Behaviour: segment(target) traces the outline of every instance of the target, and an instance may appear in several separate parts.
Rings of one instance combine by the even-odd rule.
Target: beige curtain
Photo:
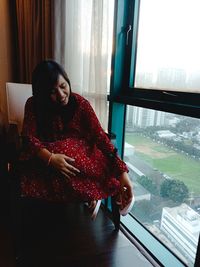
[[[19,82],[26,83],[30,83],[32,71],[36,64],[42,60],[48,58],[52,58],[53,44],[53,18],[52,14],[54,7],[54,0],[16,0],[16,25],[17,51],[18,57],[17,61],[19,76]]]
[[[56,60],[64,66],[70,78],[72,86],[72,90],[82,95],[88,99],[92,105],[105,130],[107,127],[108,112],[107,99],[107,93],[109,89],[110,71],[111,62],[113,22],[114,2],[113,0],[56,0],[54,12],[55,18],[55,31],[56,35],[54,47],[54,56]]]

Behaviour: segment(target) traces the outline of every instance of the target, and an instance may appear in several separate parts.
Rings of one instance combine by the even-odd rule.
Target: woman
[[[128,170],[125,164],[116,154],[116,150],[103,130],[91,106],[87,100],[81,96],[72,92],[69,79],[62,67],[54,61],[50,60],[46,60],[37,65],[33,73],[32,80],[33,96],[27,100],[25,107],[25,113],[22,134],[25,146],[20,158],[23,161],[21,173],[21,184],[22,196],[43,199],[49,201],[61,202],[80,201],[89,201],[92,209],[96,204],[96,200],[100,200],[114,195],[118,196],[118,200],[121,210],[129,206],[133,197],[132,190],[132,185],[127,174]]]

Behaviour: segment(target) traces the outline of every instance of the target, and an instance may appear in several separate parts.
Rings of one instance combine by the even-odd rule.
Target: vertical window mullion
[[[135,0],[134,2],[134,6],[132,14],[133,14],[133,23],[132,40],[131,56],[130,74],[129,82],[129,86],[132,88],[134,87],[135,79],[136,60],[137,44],[138,28],[139,16],[140,0]]]
[[[110,133],[114,133],[116,136],[116,145],[118,149],[120,156],[124,155],[123,154],[124,126],[125,124],[125,111],[126,109],[125,104],[121,104],[113,102],[112,99],[117,95],[123,90],[124,69],[126,62],[125,57],[126,43],[126,39],[127,35],[126,34],[128,19],[128,14],[130,6],[130,0],[116,0],[115,3],[115,19],[113,37],[113,51],[114,51],[112,59],[112,70],[111,77],[110,92],[111,98],[109,110],[109,122],[108,129]]]

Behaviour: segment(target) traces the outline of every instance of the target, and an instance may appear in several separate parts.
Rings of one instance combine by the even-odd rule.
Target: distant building
[[[171,127],[176,127],[177,123],[181,122],[180,121],[180,119],[176,117],[172,117],[174,118],[170,118],[168,121],[168,125],[173,126]]]
[[[160,138],[169,138],[167,139],[172,138],[176,137],[176,134],[175,134],[168,130],[161,130],[156,132]]]
[[[138,107],[128,106],[127,109],[127,116],[126,118],[128,127],[132,127],[136,126],[142,128],[152,126],[160,126],[164,125],[165,121],[165,113],[160,111],[154,110]]]
[[[199,92],[200,84],[200,78],[199,71],[195,71],[193,70],[188,77],[187,84],[187,89],[191,90],[189,91],[192,92]]]
[[[167,235],[170,240],[174,242],[174,243],[191,262],[195,262],[196,251],[198,243],[199,236],[200,230],[200,215],[192,209],[187,205],[183,203],[182,205],[172,208],[164,207],[162,211],[161,225],[160,228]]]
[[[200,150],[200,145],[198,144],[193,144],[193,147],[199,150]]]
[[[196,140],[200,142],[200,132],[198,132],[198,134],[196,136]]]
[[[170,68],[162,68],[158,70],[158,72],[156,84],[156,88],[160,89],[161,88],[167,90],[186,91],[186,72],[184,69]]]
[[[143,72],[138,72],[136,76],[135,82],[135,86],[139,88],[153,88],[154,82],[153,83],[154,76],[153,78],[153,73]]]

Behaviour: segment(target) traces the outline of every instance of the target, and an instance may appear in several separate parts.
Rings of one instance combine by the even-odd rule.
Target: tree
[[[155,184],[149,177],[143,175],[143,176],[137,178],[137,181],[145,188],[150,192],[153,194],[156,194],[154,195],[158,194],[156,185]]]
[[[199,126],[199,122],[198,119],[194,118],[185,118],[183,119],[179,122],[176,124],[176,132],[182,133],[185,132],[190,132],[191,130],[195,130],[195,128]]]
[[[182,181],[178,180],[166,180],[161,184],[160,191],[160,195],[165,198],[168,198],[174,201],[175,202],[182,203],[184,199],[188,197],[189,190],[188,189],[186,185]]]

